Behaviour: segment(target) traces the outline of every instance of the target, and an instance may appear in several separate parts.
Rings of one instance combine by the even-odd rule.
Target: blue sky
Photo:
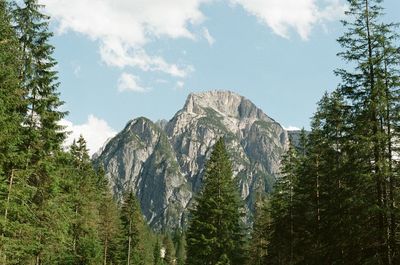
[[[122,0],[39,0],[46,5],[46,10],[52,17],[51,29],[56,33],[52,40],[58,65],[61,97],[66,103],[64,107],[70,113],[64,122],[72,132],[71,139],[83,133],[92,152],[96,151],[106,139],[122,129],[127,122],[135,117],[144,116],[154,120],[171,118],[183,105],[188,93],[216,89],[232,90],[251,100],[266,113],[286,127],[309,127],[309,120],[316,108],[316,103],[325,91],[330,91],[336,87],[339,81],[333,74],[334,69],[344,65],[335,55],[340,50],[335,40],[343,31],[339,21],[345,7],[345,0]],[[385,0],[384,5],[389,21],[400,21],[400,0]]]

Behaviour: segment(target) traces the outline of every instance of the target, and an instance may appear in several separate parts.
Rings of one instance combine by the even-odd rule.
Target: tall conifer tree
[[[29,235],[33,229],[31,222],[34,218],[30,208],[30,204],[34,190],[28,183],[26,176],[22,166],[26,157],[23,151],[22,146],[24,136],[21,132],[21,127],[26,109],[23,90],[21,88],[21,81],[19,77],[19,72],[21,68],[21,62],[19,59],[22,54],[19,45],[18,39],[15,32],[12,27],[11,17],[9,6],[7,1],[1,0],[0,3],[0,238],[0,264],[21,264],[27,262],[31,248],[32,242]]]
[[[398,114],[393,115],[398,107],[398,87],[393,80],[398,80],[399,54],[394,45],[397,37],[395,31],[394,24],[385,24],[382,20],[382,14],[381,0],[351,0],[349,4],[350,10],[346,12],[347,18],[344,22],[347,32],[338,40],[344,50],[338,54],[343,59],[354,64],[355,69],[343,69],[337,70],[337,74],[342,78],[342,83],[339,89],[345,99],[349,101],[353,110],[351,123],[353,129],[351,135],[353,163],[352,168],[362,179],[363,184],[359,183],[358,190],[363,189],[362,203],[364,211],[357,214],[368,216],[362,223],[358,223],[363,233],[359,241],[363,243],[363,259],[373,262],[380,262],[384,264],[393,264],[397,247],[394,240],[396,223],[393,204],[395,195],[395,177],[392,173],[393,165],[392,140],[395,124],[398,124]],[[371,230],[367,227],[377,227]]]
[[[191,217],[187,234],[187,264],[193,265],[200,264],[214,265],[215,264],[244,264],[244,233],[241,219],[243,216],[241,210],[241,203],[237,188],[233,180],[230,160],[225,147],[224,141],[221,137],[214,146],[211,156],[206,165],[206,171],[202,190],[196,199],[195,207],[191,211]]]

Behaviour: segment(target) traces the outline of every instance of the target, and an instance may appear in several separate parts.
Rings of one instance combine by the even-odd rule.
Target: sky
[[[345,64],[335,56],[341,50],[336,41],[343,31],[340,21],[346,8],[346,0],[39,0],[51,18],[50,28],[55,34],[52,40],[55,50],[54,56],[58,62],[57,68],[59,75],[61,99],[65,101],[63,109],[70,113],[62,122],[71,133],[66,143],[82,134],[86,138],[91,154],[97,151],[107,139],[113,136],[125,126],[128,121],[141,116],[154,120],[169,119],[183,106],[188,93],[220,89],[233,91],[251,100],[268,115],[287,128],[309,128],[310,119],[316,109],[316,104],[325,91],[333,91],[340,81],[332,72]],[[383,3],[388,21],[400,22],[400,0],[387,0]]]

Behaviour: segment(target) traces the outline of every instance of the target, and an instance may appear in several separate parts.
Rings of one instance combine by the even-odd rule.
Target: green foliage
[[[175,254],[177,260],[176,263],[178,265],[184,265],[186,260],[186,236],[184,232],[180,230],[176,230],[174,234],[174,238],[173,239],[175,246],[176,253]]]
[[[258,193],[257,199],[255,203],[255,212],[254,216],[253,229],[251,234],[251,238],[248,259],[247,264],[252,265],[261,265],[266,263],[267,255],[267,251],[269,240],[268,233],[270,225],[270,208],[268,198],[264,198],[262,194],[264,194],[263,191]]]
[[[400,59],[399,48],[395,45],[399,38],[394,24],[385,24],[382,20],[381,0],[351,0],[344,25],[346,30],[343,36],[337,40],[344,50],[338,54],[353,69],[340,69],[335,72],[343,79],[339,88],[330,95],[326,94],[319,103],[319,107],[312,121],[312,130],[303,143],[304,148],[300,148],[295,152],[291,149],[283,163],[283,177],[278,181],[271,199],[271,224],[267,233],[269,240],[267,263],[272,264],[394,264],[400,263],[399,246],[399,212],[395,206],[400,194],[397,158],[395,154],[399,145],[399,126]]]
[[[103,170],[95,171],[89,156],[85,140],[81,137],[71,145],[69,152],[64,151],[61,146],[66,134],[58,123],[66,113],[58,111],[61,105],[58,92],[57,74],[54,70],[56,62],[52,57],[54,48],[49,43],[52,33],[48,31],[48,17],[41,12],[42,6],[35,0],[28,0],[15,2],[0,0],[0,265],[21,264],[49,265],[56,264],[127,264],[121,254],[121,237],[125,238],[123,221],[126,216],[127,208],[120,209],[110,193],[108,182]],[[153,264],[152,250],[154,245],[154,235],[144,223],[138,205],[134,205],[135,215],[134,223],[138,230],[136,237],[132,264]]]
[[[187,236],[187,264],[243,264],[245,255],[244,246],[244,236],[243,225],[241,221],[243,215],[241,211],[241,204],[236,186],[233,181],[230,161],[225,147],[224,140],[220,139],[215,145],[209,161],[207,162],[203,188],[196,200],[195,208],[190,211],[191,216]]]
[[[53,34],[48,31],[49,18],[41,12],[42,6],[37,3],[37,0],[25,0],[20,5],[16,4],[13,12],[13,16],[16,26],[16,30],[22,52],[21,80],[25,98],[27,101],[27,108],[24,122],[27,139],[25,146],[30,153],[29,166],[42,158],[59,149],[65,137],[62,127],[58,122],[67,114],[58,110],[63,103],[59,98],[57,90],[58,85],[57,80],[57,73],[54,69],[56,65],[53,55],[54,47],[48,43]]]
[[[127,191],[123,197],[121,209],[121,216],[122,230],[120,242],[120,253],[121,259],[124,264],[151,264],[153,260],[153,245],[147,243],[152,243],[152,238],[146,225],[143,218],[138,201],[137,201],[136,197],[132,191]]]
[[[299,164],[299,157],[294,147],[290,146],[288,153],[283,159],[282,176],[276,181],[271,199],[271,207],[270,212],[272,220],[269,226],[271,231],[266,240],[270,241],[268,248],[268,254],[270,259],[273,259],[272,264],[295,264],[294,249],[294,227],[295,223],[294,216],[294,190],[297,180],[297,172]]]
[[[164,263],[166,265],[172,265],[176,264],[175,249],[173,242],[170,236],[169,235],[165,235],[167,236],[164,236],[163,244],[164,250],[165,248]]]

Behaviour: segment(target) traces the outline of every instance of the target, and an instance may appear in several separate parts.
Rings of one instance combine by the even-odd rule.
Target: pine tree
[[[110,192],[108,182],[106,178],[104,170],[98,170],[97,175],[97,190],[100,191],[96,200],[99,202],[99,209],[100,221],[99,225],[100,233],[100,238],[102,242],[103,248],[103,265],[112,264],[117,264],[119,259],[118,254],[118,237],[120,233],[122,233],[121,225],[119,217],[119,210],[116,203],[113,198]]]
[[[157,240],[154,246],[153,251],[153,258],[154,262],[153,265],[161,265],[163,264],[161,256],[161,246],[158,239]]]
[[[57,74],[55,70],[56,62],[53,57],[54,47],[49,44],[52,33],[48,31],[49,17],[41,12],[43,6],[38,4],[37,0],[24,0],[22,5],[16,5],[14,11],[14,18],[16,26],[16,30],[19,40],[22,52],[22,68],[20,71],[20,77],[28,105],[25,120],[25,127],[28,138],[26,144],[26,148],[30,153],[31,157],[28,165],[32,164],[45,156],[50,154],[55,151],[58,151],[65,137],[62,126],[59,125],[59,121],[67,114],[59,110],[63,103],[60,99],[57,90],[59,84]]]
[[[206,166],[206,171],[202,190],[196,200],[195,207],[190,211],[191,217],[187,234],[187,264],[195,265],[198,264],[244,264],[244,233],[241,219],[243,216],[241,210],[241,204],[237,189],[232,178],[231,164],[225,147],[224,140],[220,139],[216,144],[209,160]]]
[[[369,217],[358,223],[360,230],[365,230],[362,235],[357,236],[357,241],[363,243],[359,246],[362,251],[362,259],[371,262],[386,264],[392,264],[396,252],[395,233],[396,221],[393,204],[395,199],[395,176],[391,174],[393,167],[392,136],[393,126],[398,123],[398,115],[392,115],[398,107],[398,88],[392,80],[398,80],[398,52],[394,44],[397,38],[393,24],[386,24],[382,22],[382,9],[380,0],[354,0],[349,2],[349,10],[346,14],[348,19],[343,23],[347,31],[338,41],[345,50],[338,54],[342,59],[355,65],[354,69],[341,69],[336,72],[342,79],[340,93],[352,104],[352,124],[351,141],[353,145],[352,154],[354,158],[352,167],[354,172],[363,176],[362,181],[366,184],[361,186],[364,195],[360,203],[364,205],[362,212],[357,214]],[[367,227],[377,227],[371,230]]]
[[[102,262],[101,255],[103,252],[99,230],[104,229],[98,225],[103,221],[98,213],[101,208],[99,198],[99,186],[97,186],[98,180],[90,161],[85,139],[80,135],[78,141],[74,141],[70,149],[72,158],[71,165],[73,171],[69,173],[70,183],[70,194],[69,198],[73,217],[71,221],[72,249],[72,255],[75,263],[92,264],[98,264]],[[104,192],[100,189],[100,195]]]
[[[253,228],[251,236],[249,252],[249,256],[247,264],[252,265],[258,265],[265,264],[267,260],[267,252],[269,236],[270,226],[270,207],[268,198],[263,198],[261,191],[258,195],[255,205],[255,210]]]
[[[301,225],[297,224],[297,232],[298,242],[295,247],[298,256],[305,252],[302,258],[307,264],[319,264],[323,262],[334,263],[339,263],[345,260],[350,262],[356,255],[344,257],[355,250],[349,245],[344,246],[350,233],[347,229],[351,226],[352,222],[344,213],[345,211],[356,212],[356,208],[350,209],[346,204],[349,200],[347,179],[352,179],[354,182],[354,177],[347,178],[345,174],[350,171],[344,169],[344,164],[348,158],[345,144],[347,133],[346,122],[348,111],[339,93],[335,92],[331,95],[325,94],[319,104],[318,109],[312,120],[312,129],[308,137],[305,155],[302,160],[298,178],[298,183],[295,189],[296,196],[295,205],[295,211],[302,221]]]
[[[268,263],[277,264],[398,264],[398,212],[394,204],[398,196],[398,174],[395,174],[397,166],[394,149],[398,145],[399,103],[399,54],[395,44],[398,37],[394,30],[394,25],[382,23],[382,11],[379,0],[352,0],[346,13],[347,19],[344,23],[347,30],[339,42],[345,50],[339,54],[346,62],[350,62],[354,69],[342,69],[335,71],[342,79],[342,83],[334,93],[324,96],[313,119],[311,132],[302,158],[293,163],[284,158],[283,171],[287,173],[278,181],[271,202],[271,215],[272,219],[270,245],[268,247]],[[286,180],[289,172],[295,180],[292,189]]]
[[[178,228],[175,232],[174,236],[174,240],[176,252],[175,255],[177,260],[176,264],[179,265],[184,265],[186,260],[186,237],[185,232],[184,232],[179,229]]]
[[[19,129],[22,133],[20,149],[24,161],[20,161],[20,168],[18,180],[24,191],[20,190],[20,195],[25,197],[24,201],[20,201],[20,206],[24,205],[31,214],[29,224],[31,228],[28,233],[20,236],[31,243],[24,244],[26,250],[22,251],[28,261],[22,263],[29,263],[40,264],[44,263],[46,258],[51,258],[49,253],[60,246],[59,239],[62,235],[60,228],[63,224],[54,216],[62,216],[62,207],[55,207],[54,204],[57,200],[59,190],[57,186],[57,167],[56,163],[61,144],[65,136],[57,122],[66,114],[58,110],[62,103],[59,99],[57,91],[56,74],[54,70],[55,62],[52,57],[53,47],[48,43],[51,35],[48,31],[48,18],[40,12],[41,6],[32,0],[26,0],[22,6],[15,5],[13,12],[13,22],[19,43],[16,53],[19,56],[16,61],[21,63],[18,72],[18,77],[22,91],[19,96],[26,102],[19,111],[24,116]],[[14,192],[19,191],[15,188]]]
[[[121,217],[123,233],[123,239],[121,245],[122,249],[121,254],[124,264],[144,264],[145,250],[143,246],[143,241],[146,240],[145,235],[145,226],[139,204],[133,191],[129,191],[124,194],[122,201],[121,212]]]
[[[23,97],[23,91],[21,88],[21,82],[19,78],[19,72],[21,65],[19,58],[21,54],[19,47],[19,43],[15,32],[12,27],[11,16],[8,2],[1,0],[0,3],[0,238],[0,264],[23,264],[27,262],[31,249],[31,232],[33,229],[31,222],[34,218],[30,204],[33,194],[35,190],[29,184],[26,177],[26,173],[21,165],[25,160],[25,156],[21,149],[24,136],[21,132],[21,124],[23,121],[26,103]]]
[[[163,245],[165,252],[164,261],[165,265],[172,265],[176,264],[175,249],[173,242],[170,236],[168,234],[164,236]]]
[[[295,224],[293,207],[294,205],[294,189],[298,176],[297,172],[299,165],[298,155],[296,150],[291,144],[289,149],[282,162],[282,176],[276,180],[271,198],[271,207],[270,211],[271,217],[271,221],[269,234],[268,257],[267,259],[270,264],[295,264],[294,248],[295,234],[294,235]]]

